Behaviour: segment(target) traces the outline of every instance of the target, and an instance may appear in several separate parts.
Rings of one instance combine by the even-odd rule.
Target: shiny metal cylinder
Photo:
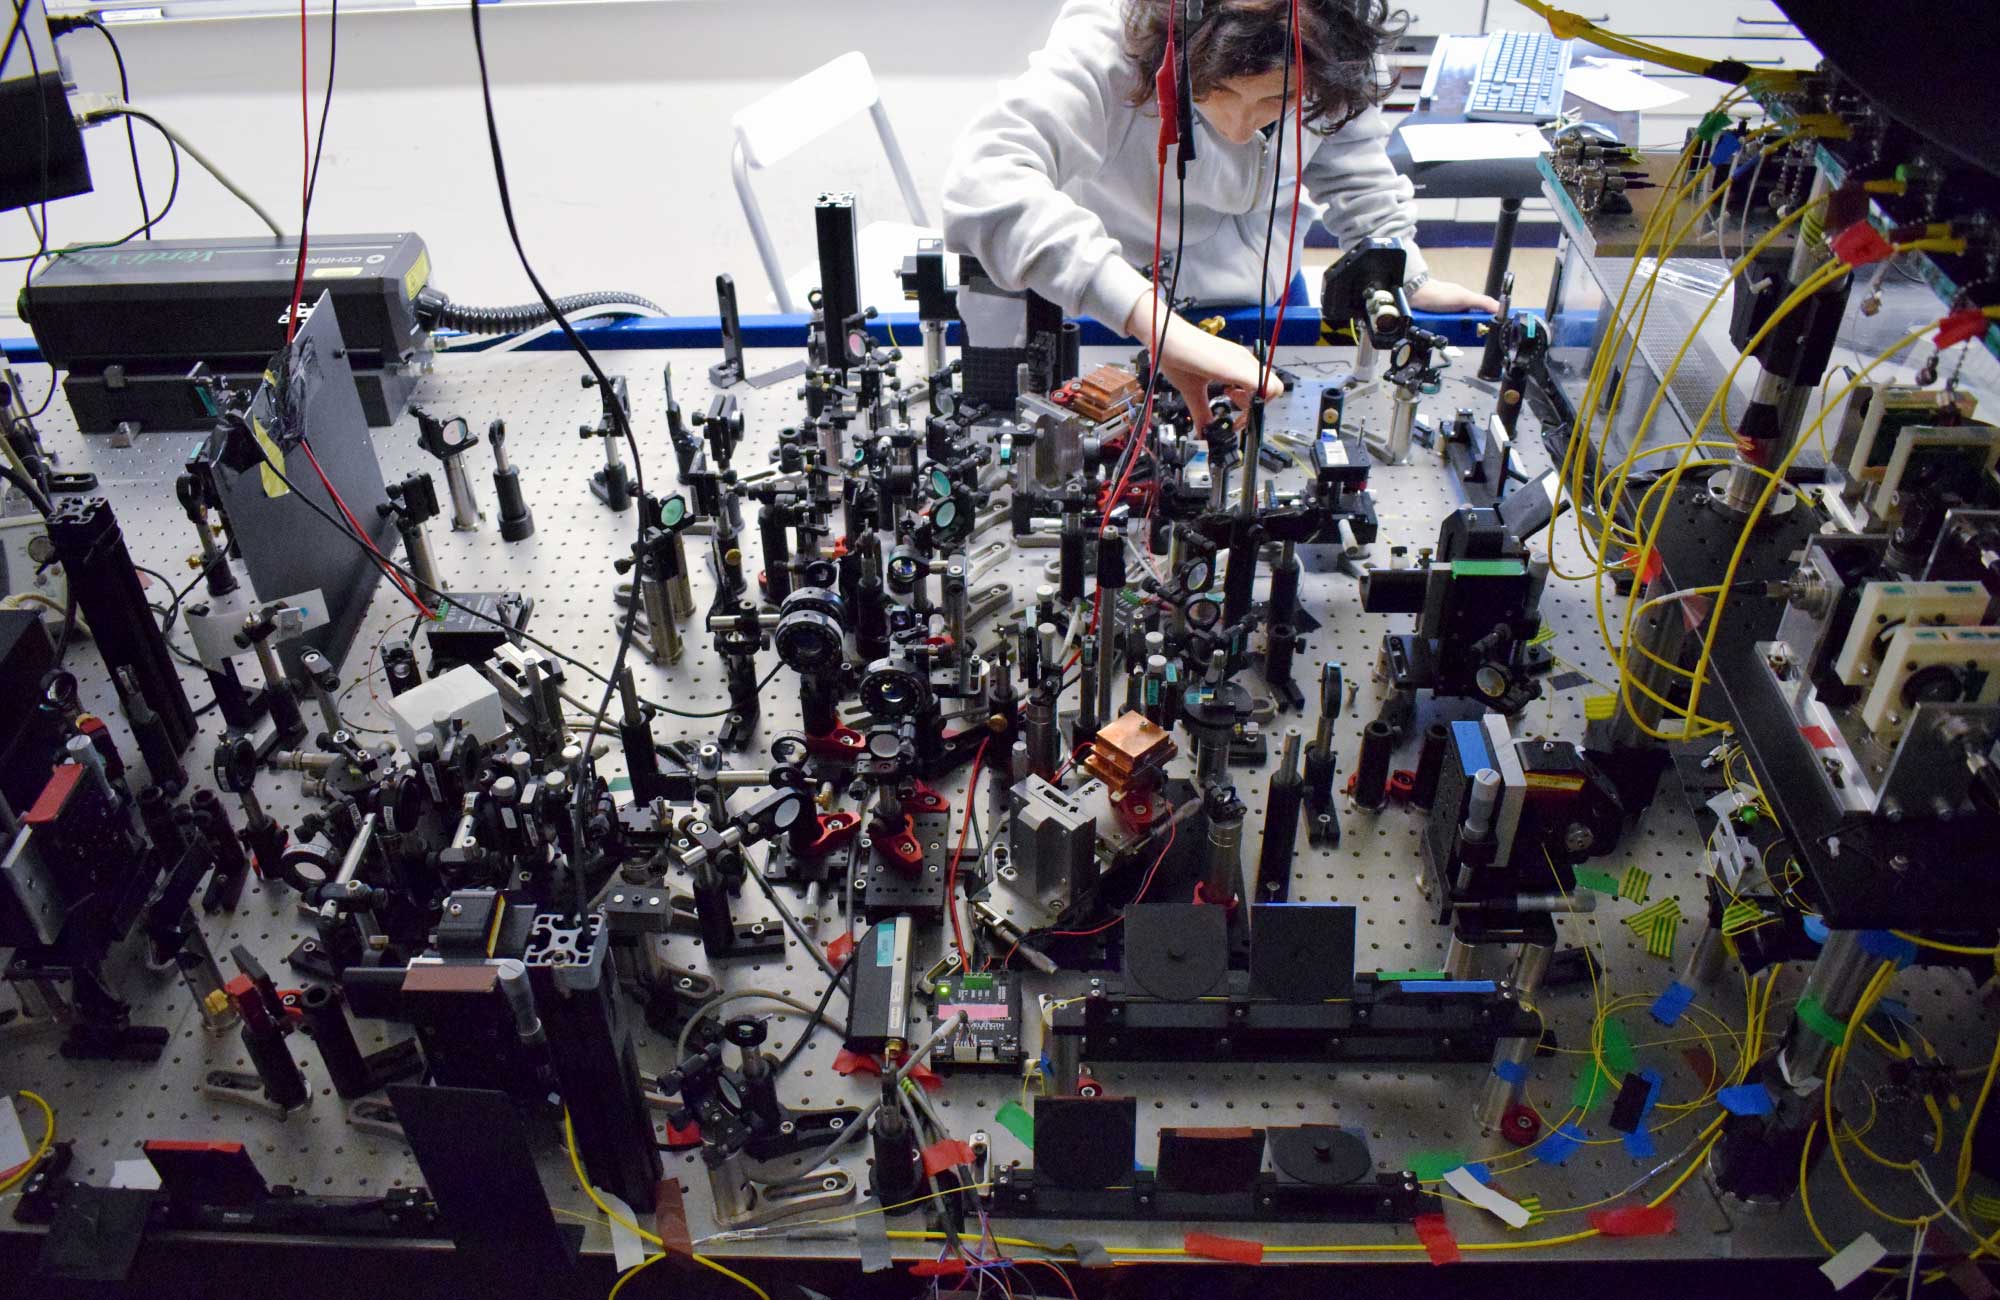
[[[924,321],[921,325],[924,370],[926,378],[939,374],[946,366],[946,321]]]
[[[663,583],[656,577],[646,576],[640,579],[639,586],[648,629],[647,644],[652,662],[659,665],[678,663],[683,656],[684,648],[678,628],[669,613]]]
[[[1643,727],[1659,732],[1664,709],[1655,699],[1637,689],[1642,684],[1655,696],[1666,697],[1671,683],[1672,672],[1654,659],[1675,663],[1686,634],[1686,621],[1676,602],[1669,601],[1640,613],[1631,632],[1632,643],[1651,654],[1630,654],[1626,661],[1630,678],[1623,688],[1624,698],[1609,728],[1611,749],[1644,748],[1656,743]],[[1669,593],[1664,573],[1647,584],[1642,599],[1649,601]]]
[[[1196,763],[1197,785],[1203,789],[1225,782],[1227,777],[1228,740],[1225,734],[1208,730],[1196,733]]]
[[[1712,983],[1721,974],[1727,954],[1723,937],[1718,927],[1706,926],[1696,939],[1682,968],[1681,981],[1692,987],[1699,988]]]
[[[421,523],[399,523],[399,527],[405,547],[407,566],[419,589],[419,594],[429,591],[442,590],[438,580],[435,558],[425,529]]]
[[[1055,700],[1044,693],[1038,692],[1029,701],[1025,709],[1026,719],[1025,737],[1029,750],[1031,771],[1045,780],[1052,780],[1060,761],[1060,739],[1057,725]]]
[[[206,1030],[217,1034],[235,1025],[240,1017],[235,1005],[226,995],[216,998],[210,994],[223,993],[225,980],[206,938],[190,912],[186,920],[182,945],[173,960],[183,984],[188,990]]]
[[[1242,462],[1239,468],[1239,493],[1237,507],[1240,516],[1253,519],[1257,511],[1257,489],[1260,453],[1262,442],[1261,416],[1254,414],[1245,423],[1244,439],[1242,449]]]
[[[1241,849],[1245,819],[1242,807],[1239,803],[1232,814],[1225,816],[1211,815],[1205,849],[1203,880],[1206,897],[1211,903],[1224,904],[1239,898],[1242,893]]]
[[[1822,213],[1812,209],[1811,205],[1825,198],[1832,189],[1832,182],[1826,171],[1816,165],[1807,198],[1808,212],[1800,221],[1792,258],[1788,266],[1787,278],[1794,287],[1801,283],[1831,257]]]
[[[1801,1002],[1810,997],[1828,1016],[1843,1022],[1852,1014],[1876,960],[1864,949],[1860,931],[1840,930],[1830,933],[1801,993]],[[1822,1077],[1833,1046],[1794,1014],[1778,1056],[1783,1075],[1795,1088]]]
[[[1485,1081],[1476,1114],[1483,1134],[1489,1136],[1498,1131],[1508,1110],[1519,1101],[1524,1085],[1522,1079],[1537,1046],[1534,1038],[1517,1037],[1502,1039],[1496,1045],[1493,1070]]]
[[[330,678],[327,659],[316,650],[305,650],[300,657],[300,665],[308,677],[316,703],[321,713],[326,730],[331,733],[344,731],[344,725],[339,712],[337,696],[334,691],[321,680],[324,675]]]
[[[953,557],[946,565],[942,582],[942,607],[946,633],[953,647],[957,691],[963,694],[970,690],[973,657],[966,644],[967,606],[968,597],[966,567],[962,555]]]
[[[1483,841],[1491,836],[1503,783],[1498,773],[1489,768],[1481,768],[1474,775],[1472,791],[1461,830],[1465,836],[1476,841]]]
[[[70,760],[85,768],[90,775],[91,782],[107,800],[115,800],[103,757],[89,737],[81,735],[73,735],[64,744],[64,751]]]
[[[1521,944],[1509,980],[1510,985],[1523,1005],[1532,1005],[1545,978],[1552,956],[1552,950],[1549,946],[1537,944]]]
[[[685,547],[682,534],[676,531],[671,538],[670,545],[674,561],[675,573],[666,583],[669,608],[675,620],[692,617],[695,612],[695,607]]]
[[[1472,977],[1477,948],[1461,941],[1455,934],[1449,940],[1442,968],[1447,979],[1464,980]]]
[[[517,959],[502,959],[496,963],[498,984],[513,1016],[517,1036],[523,1043],[536,1044],[543,1040],[544,1031],[533,998],[524,963]]]
[[[1040,644],[1041,671],[1044,676],[1053,675],[1060,676],[1062,669],[1060,658],[1062,643],[1061,634],[1055,624],[1044,622],[1037,627],[1037,634]]]
[[[1413,389],[1398,385],[1391,392],[1391,416],[1386,439],[1386,453],[1391,464],[1403,464],[1408,462],[1415,419],[1418,409],[1418,393]]]
[[[1081,1068],[1081,1036],[1047,1032],[1045,1036],[1045,1054],[1050,1063],[1049,1088],[1051,1095],[1070,1096],[1076,1094]]]
[[[252,641],[252,647],[259,664],[259,669],[268,687],[289,691],[289,684],[268,638],[259,638]]]
[[[1117,638],[1116,633],[1118,621],[1108,601],[1100,622],[1095,681],[1093,685],[1096,698],[1096,713],[1100,724],[1110,721],[1113,716],[1112,707],[1113,685],[1117,677],[1116,666],[1119,657],[1116,653]]]
[[[447,457],[444,463],[444,473],[452,510],[452,527],[454,531],[473,531],[477,529],[482,517],[478,502],[463,454]]]
[[[746,1158],[740,1151],[717,1161],[709,1167],[708,1171],[715,1221],[720,1226],[739,1226],[752,1215],[757,1203],[757,1195],[747,1173]]]
[[[1340,664],[1329,660],[1322,665],[1320,684],[1320,708],[1314,734],[1314,747],[1323,753],[1331,752],[1333,724],[1341,706],[1340,698],[1342,677]]]

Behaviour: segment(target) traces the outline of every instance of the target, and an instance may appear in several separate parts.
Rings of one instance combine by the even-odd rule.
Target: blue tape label
[[[1730,1114],[1756,1116],[1771,1114],[1775,1103],[1762,1083],[1749,1083],[1722,1089],[1716,1095],[1717,1102]]]
[[[1567,1123],[1549,1131],[1534,1148],[1534,1153],[1541,1162],[1558,1166],[1565,1164],[1581,1146],[1585,1136],[1572,1124]]]
[[[1651,1016],[1663,1026],[1672,1027],[1683,1017],[1695,998],[1695,990],[1676,980],[1657,998],[1650,1010]]]

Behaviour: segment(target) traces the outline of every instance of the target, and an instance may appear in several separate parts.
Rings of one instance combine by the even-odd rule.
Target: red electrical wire
[[[1108,523],[1109,516],[1122,494],[1131,472],[1143,452],[1150,425],[1150,414],[1157,389],[1161,341],[1164,331],[1160,322],[1159,287],[1162,275],[1165,162],[1159,165],[1156,187],[1155,233],[1152,264],[1152,306],[1149,330],[1149,350],[1156,373],[1147,387],[1145,399],[1134,436],[1136,441],[1126,458],[1126,465],[1107,500],[1100,517],[1099,531]],[[1170,8],[1170,44],[1172,18]],[[1097,616],[1093,612],[1093,628]]]
[[[1148,342],[1154,370],[1146,389],[1145,398],[1134,435],[1135,442],[1125,459],[1125,467],[1107,499],[1099,521],[1099,532],[1108,524],[1109,516],[1121,497],[1131,472],[1144,450],[1154,398],[1159,383],[1160,349],[1164,329],[1160,321],[1159,287],[1162,279],[1164,188],[1166,170],[1165,153],[1161,151],[1156,182],[1155,230],[1152,263],[1151,307]],[[1168,12],[1168,58],[1171,59],[1174,41],[1174,9],[1170,4]],[[1101,587],[1093,603],[1090,629],[1096,630],[1101,612]]]
[[[1079,1295],[1068,1277],[1065,1269],[1059,1265],[1039,1258],[1023,1257],[1022,1262],[1032,1264],[1039,1264],[1052,1270],[1059,1278],[1073,1300]]]
[[[946,907],[951,923],[955,943],[959,953],[962,972],[971,972],[969,951],[965,943],[957,905],[957,888],[958,870],[977,796],[979,776],[984,755],[991,739],[990,735],[981,741],[973,761],[968,782],[966,807],[957,842],[947,868],[946,879]]]
[[[286,342],[288,347],[295,337],[306,269],[307,236],[306,221],[309,213],[312,167],[312,153],[309,87],[307,0],[301,0],[299,14],[302,138],[301,234],[293,295],[286,317]]]
[[[333,502],[370,555],[402,593],[427,618],[437,618],[436,612],[430,609],[376,547],[369,532],[356,519],[320,465],[309,443],[301,438],[299,445],[304,452],[312,469]]]
[[[1159,868],[1174,844],[1177,835],[1178,819],[1174,818],[1170,823],[1167,841],[1149,869],[1139,889],[1127,907],[1140,903],[1147,893]],[[1090,937],[1114,927],[1126,918],[1122,909],[1119,914],[1103,924],[1087,930],[1077,931],[1058,930],[1046,932],[1052,937]]]
[[[1294,261],[1297,248],[1297,223],[1302,194],[1302,183],[1305,160],[1303,150],[1303,121],[1304,75],[1302,31],[1300,24],[1298,0],[1291,0],[1290,21],[1293,37],[1294,77],[1298,100],[1293,113],[1295,124],[1295,182],[1288,233],[1286,269],[1275,319],[1260,373],[1257,393],[1252,397],[1261,397],[1275,361],[1275,352],[1285,318],[1294,271]]]

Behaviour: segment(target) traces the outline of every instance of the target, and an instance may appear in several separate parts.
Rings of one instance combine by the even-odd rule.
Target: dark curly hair
[[[1199,100],[1222,81],[1279,70],[1289,59],[1287,28],[1291,0],[1209,0],[1190,37],[1180,18],[1183,0],[1126,0],[1125,47],[1138,80],[1129,101],[1140,106],[1154,101],[1154,74],[1165,56],[1170,8],[1175,12],[1176,38],[1187,50],[1194,97]],[[1374,61],[1378,51],[1401,35],[1410,20],[1407,12],[1390,9],[1386,0],[1298,0],[1305,69],[1303,99],[1305,120],[1331,130],[1340,127],[1383,99],[1390,87],[1380,78]]]

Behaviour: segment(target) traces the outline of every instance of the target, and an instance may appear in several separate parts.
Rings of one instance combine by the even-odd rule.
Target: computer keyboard
[[[1571,60],[1572,43],[1547,33],[1504,31],[1489,34],[1479,68],[1471,87],[1463,116],[1472,120],[1535,123],[1552,121],[1559,115],[1567,69]]]

